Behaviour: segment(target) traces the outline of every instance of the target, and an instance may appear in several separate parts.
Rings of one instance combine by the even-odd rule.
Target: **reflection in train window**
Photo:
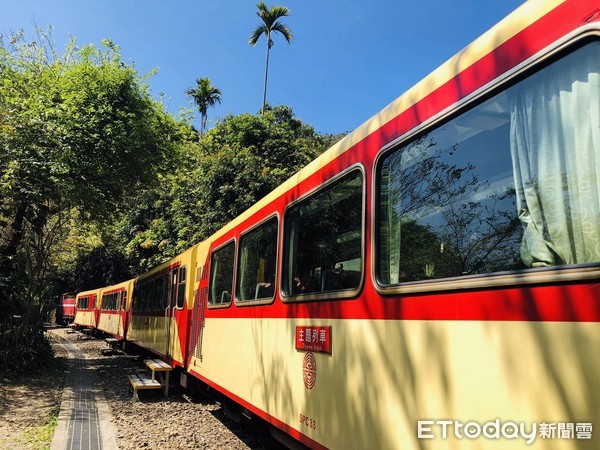
[[[378,280],[385,285],[527,268],[600,262],[600,158],[597,154],[600,140],[600,114],[597,99],[600,94],[600,43],[594,42],[577,50],[425,135],[385,156],[378,169]]]
[[[309,197],[295,204],[287,210],[285,218],[285,250],[282,287],[285,295],[299,295],[358,289],[362,279],[363,261],[362,246],[363,198],[363,177],[361,172],[356,170]]]
[[[209,305],[215,305],[230,304],[232,297],[234,266],[234,261],[235,245],[233,241],[213,252],[211,259],[211,268]]]
[[[236,295],[237,301],[246,301],[273,298],[274,294],[277,254],[278,219],[274,217],[250,231],[240,238],[239,250],[238,273]]]

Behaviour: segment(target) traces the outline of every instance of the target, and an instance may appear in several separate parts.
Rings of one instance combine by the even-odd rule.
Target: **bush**
[[[20,324],[0,323],[0,374],[17,373],[15,374],[27,373],[38,373],[52,362],[54,355],[49,339],[44,333],[43,329],[43,325],[42,322],[31,324],[24,323]]]

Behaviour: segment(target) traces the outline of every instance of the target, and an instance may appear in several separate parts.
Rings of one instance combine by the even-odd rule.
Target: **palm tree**
[[[282,34],[289,44],[293,38],[291,30],[284,24],[277,19],[289,15],[289,8],[282,6],[274,6],[269,10],[262,0],[256,7],[260,10],[256,13],[263,22],[253,32],[248,41],[250,45],[255,46],[261,35],[265,34],[267,39],[266,65],[265,72],[262,108],[261,112],[264,112],[266,104],[267,81],[270,49],[274,43],[271,37],[271,33],[278,32]]]
[[[217,103],[221,103],[222,92],[217,88],[211,85],[209,78],[198,78],[196,80],[197,88],[188,88],[185,94],[187,97],[191,98],[201,114],[200,138],[202,136],[207,124],[207,110],[209,106],[213,106]]]

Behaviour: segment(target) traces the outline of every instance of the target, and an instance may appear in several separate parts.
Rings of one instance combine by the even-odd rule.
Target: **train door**
[[[127,320],[126,306],[127,302],[127,297],[128,289],[125,289],[118,294],[118,298],[116,308],[118,312],[119,321],[118,330],[118,337],[124,337],[125,333],[126,326]]]
[[[193,363],[193,367],[201,367],[203,350],[203,338],[205,323],[205,315],[207,306],[208,296],[209,264],[206,260],[209,250],[208,246],[203,247],[199,245],[197,257],[198,264],[196,268],[196,289],[193,293],[194,302],[192,307],[189,334],[189,347],[187,353],[186,367]]]
[[[91,322],[90,326],[95,327],[93,328],[97,327],[99,320],[100,306],[99,295],[95,294],[91,296]]]
[[[168,304],[165,311],[166,355],[169,359],[177,355],[180,343],[178,342],[179,336],[177,322],[177,317],[181,312],[184,307],[185,298],[186,274],[186,266],[179,266],[170,269],[170,284]],[[176,359],[180,359],[178,355]]]
[[[178,273],[178,267],[170,269],[169,278],[169,283],[168,296],[165,311],[165,354],[168,358],[172,358],[172,336],[173,332],[172,327],[172,322],[174,314],[174,310],[176,303]]]

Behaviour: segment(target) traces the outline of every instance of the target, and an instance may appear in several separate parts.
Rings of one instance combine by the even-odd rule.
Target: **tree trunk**
[[[265,112],[266,105],[267,85],[268,75],[269,59],[270,49],[272,45],[272,42],[269,34],[268,36],[267,34],[267,44],[266,61],[265,70],[264,87],[263,98],[261,114]]]

